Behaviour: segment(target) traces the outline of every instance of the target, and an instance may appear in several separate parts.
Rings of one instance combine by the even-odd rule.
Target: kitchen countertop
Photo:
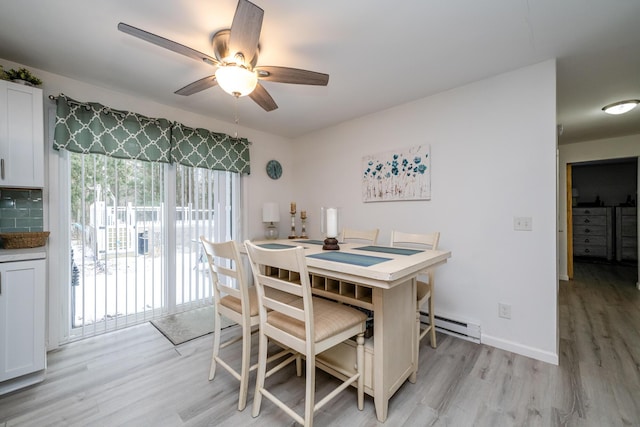
[[[46,251],[46,246],[34,248],[16,249],[0,249],[0,263],[16,261],[32,260],[37,259],[45,259],[47,254]]]

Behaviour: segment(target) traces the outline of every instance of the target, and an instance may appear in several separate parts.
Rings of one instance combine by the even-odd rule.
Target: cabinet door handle
[[[590,221],[587,217],[584,221],[584,223],[590,223]]]
[[[585,253],[589,253],[591,251],[588,249],[589,248],[585,249]]]
[[[5,174],[4,159],[0,159],[0,177],[3,181],[5,178]]]
[[[588,238],[586,240],[585,238],[585,243],[589,243],[590,242]]]
[[[588,233],[590,233],[592,231],[590,230],[591,229],[585,228],[585,232]]]
[[[591,213],[590,210],[585,210],[585,212],[584,210],[585,214],[590,214]]]

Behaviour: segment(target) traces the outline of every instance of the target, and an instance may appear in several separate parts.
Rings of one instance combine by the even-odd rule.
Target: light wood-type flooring
[[[366,396],[364,412],[357,411],[355,390],[349,390],[315,415],[315,426],[555,426],[640,426],[640,292],[636,288],[636,268],[578,263],[574,282],[560,282],[560,366],[555,366],[486,346],[439,334],[438,348],[434,350],[424,340],[420,354],[420,366],[417,384],[405,383],[390,402],[388,420],[384,424],[377,422],[372,399]],[[252,386],[247,409],[237,412],[238,382],[221,369],[212,382],[207,381],[213,337],[209,335],[175,347],[149,323],[132,328],[66,345],[57,351],[49,353],[46,380],[39,385],[0,397],[0,426],[291,426],[293,421],[269,401],[264,400],[260,417],[251,418]],[[278,395],[302,411],[304,390],[303,378],[296,378],[291,366],[270,379]],[[333,379],[320,371],[317,376],[319,396],[323,396]],[[239,354],[239,343],[222,351]]]

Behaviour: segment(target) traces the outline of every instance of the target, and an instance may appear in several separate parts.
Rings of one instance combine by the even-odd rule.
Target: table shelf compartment
[[[289,271],[284,269],[278,269],[278,278],[286,280],[288,280],[289,276]]]
[[[325,289],[326,281],[324,277],[315,275],[310,275],[310,281],[313,289],[319,289],[323,290]]]
[[[300,274],[297,272],[289,272],[288,277],[289,282],[300,283]]]
[[[356,286],[354,283],[344,282],[340,281],[340,295],[355,299],[356,297]]]
[[[372,288],[363,286],[356,285],[355,291],[355,299],[365,302],[370,303],[372,303]]]
[[[331,293],[338,294],[340,293],[340,281],[330,278],[326,278],[326,284],[325,289],[326,291]]]

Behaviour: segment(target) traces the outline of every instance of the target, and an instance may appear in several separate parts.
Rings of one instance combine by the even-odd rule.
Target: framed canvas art
[[[420,200],[430,200],[431,196],[430,175],[430,145],[420,145],[403,149],[399,149],[377,154],[364,156],[362,162],[362,196],[364,202]]]

